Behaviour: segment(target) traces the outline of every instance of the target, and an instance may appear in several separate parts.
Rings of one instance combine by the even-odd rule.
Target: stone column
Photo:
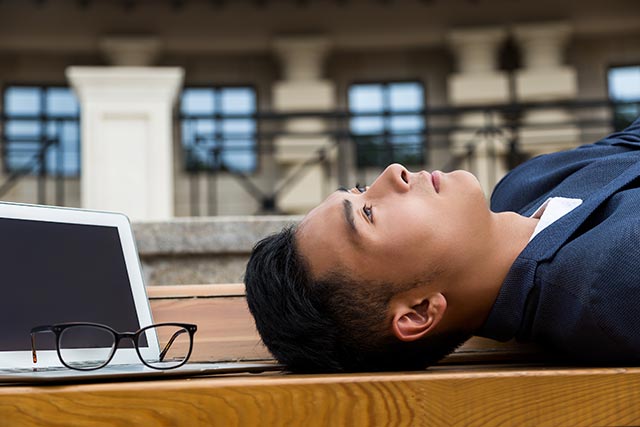
[[[575,69],[564,64],[564,51],[571,32],[569,25],[562,23],[519,24],[513,28],[513,33],[522,53],[523,69],[516,73],[516,95],[519,102],[537,102],[571,100],[577,96],[577,78]],[[579,130],[571,124],[557,125],[575,120],[571,112],[560,108],[533,109],[523,116],[523,127],[519,133],[520,149],[533,155],[570,148],[579,142]]]
[[[507,35],[506,29],[498,27],[453,30],[448,35],[448,41],[453,51],[457,65],[457,72],[448,77],[448,92],[450,105],[457,107],[470,107],[491,104],[503,104],[509,102],[509,79],[507,74],[498,70],[498,52]],[[496,180],[505,174],[504,159],[506,140],[477,132],[488,124],[501,125],[501,117],[489,116],[482,112],[469,112],[461,115],[456,119],[456,125],[470,129],[459,131],[451,135],[452,155],[467,159],[460,166],[475,173],[487,194],[489,194]],[[473,154],[470,159],[466,156],[472,149]]]
[[[276,82],[273,89],[273,107],[276,112],[312,112],[333,111],[336,107],[336,91],[334,82],[322,79],[324,62],[330,47],[328,40],[323,37],[313,36],[279,37],[274,40],[273,46],[282,66],[283,80]],[[275,141],[277,161],[284,177],[292,168],[312,157],[321,149],[325,149],[328,156],[334,156],[331,138],[317,134],[327,131],[327,124],[324,119],[314,118],[297,118],[287,120],[284,124],[284,130],[293,135],[280,136]],[[286,213],[305,213],[322,201],[325,196],[323,183],[326,178],[321,163],[309,167],[299,180],[278,199],[278,207]]]
[[[115,66],[111,67],[70,67],[65,74],[79,97],[81,106],[82,145],[81,196],[82,206],[91,209],[118,211],[127,214],[132,220],[164,220],[173,217],[174,208],[173,135],[172,109],[183,78],[183,69],[172,67]],[[140,59],[139,55],[128,56]]]

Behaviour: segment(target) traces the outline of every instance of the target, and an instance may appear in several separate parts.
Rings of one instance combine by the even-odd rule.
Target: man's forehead
[[[346,255],[347,246],[350,239],[346,238],[347,226],[344,217],[343,207],[344,193],[336,192],[328,196],[326,200],[308,213],[301,222],[298,229],[298,246],[310,265],[314,275],[324,273],[339,266]]]
[[[301,227],[306,223],[310,221],[312,222],[319,219],[321,220],[325,220],[335,214],[335,212],[331,212],[336,209],[340,198],[341,200],[340,193],[341,192],[337,191],[330,194],[325,200],[308,212],[305,216],[301,221],[300,225]]]

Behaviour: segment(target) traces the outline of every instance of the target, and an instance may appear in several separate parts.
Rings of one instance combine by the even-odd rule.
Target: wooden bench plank
[[[30,386],[0,386],[0,426],[130,426],[171,425],[175,426],[314,425],[502,426],[506,425],[533,426],[577,425],[584,426],[640,426],[640,368],[557,368],[494,363],[502,358],[529,352],[526,347],[475,338],[457,351],[447,362],[425,371],[401,373],[320,375],[288,375],[281,373],[250,374],[186,379],[93,384]],[[199,325],[195,360],[226,360],[268,356],[257,335],[240,285],[148,288],[155,321],[191,320]],[[470,366],[470,361],[483,363]]]
[[[255,325],[246,305],[244,285],[240,284],[212,285],[148,286],[147,290],[155,322],[185,321],[198,324],[199,330],[197,331],[192,361],[262,360],[271,358],[255,329]],[[443,360],[441,364],[452,364],[488,362],[516,362],[545,360],[545,355],[535,346],[512,342],[503,343],[483,338],[474,337],[452,354]]]
[[[425,426],[606,426],[640,426],[640,368],[618,369],[467,369],[461,372],[449,367],[450,371],[346,375],[262,375],[140,382],[37,387],[0,387],[0,424],[10,426],[140,426],[163,425],[196,427],[203,426],[289,425],[322,426],[388,425]]]
[[[154,322],[163,322],[180,321],[198,324],[191,361],[263,360],[272,358],[262,343],[256,330],[254,322],[248,310],[243,284],[229,284],[227,285],[205,285],[149,286],[147,290],[150,301]]]

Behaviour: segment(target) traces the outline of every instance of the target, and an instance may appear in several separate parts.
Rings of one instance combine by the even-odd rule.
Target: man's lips
[[[431,174],[431,180],[436,193],[439,193],[440,189],[440,185],[441,173],[440,171],[433,171]]]

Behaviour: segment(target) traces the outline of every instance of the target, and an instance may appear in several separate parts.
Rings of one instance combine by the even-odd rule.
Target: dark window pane
[[[181,113],[188,115],[196,115],[213,114],[215,111],[215,104],[214,91],[211,89],[190,88],[192,89],[184,89],[181,100]]]
[[[620,101],[635,101],[640,100],[640,65],[636,66],[631,66],[611,68],[609,71],[609,88],[610,96],[613,100]]]
[[[6,139],[19,141],[25,139],[36,139],[40,137],[43,130],[41,124],[41,122],[32,120],[12,120],[8,119],[6,123],[5,132]]]
[[[222,112],[226,114],[251,114],[255,112],[256,104],[255,93],[253,89],[245,88],[227,88],[221,90],[221,104]]]
[[[40,88],[34,87],[8,87],[5,92],[5,103],[4,108],[5,114],[10,116],[29,115],[38,115],[41,111],[41,100],[42,92]]]
[[[250,116],[256,112],[256,95],[254,89],[246,87],[213,88],[188,88],[183,91],[181,102],[182,122],[181,126],[186,170],[192,172],[224,169],[234,171],[249,172],[254,171],[257,165],[256,142],[255,138],[256,120]],[[192,118],[188,115],[210,116],[201,118]]]
[[[209,139],[213,138],[216,131],[218,127],[215,121],[211,119],[195,119],[193,124],[194,126],[193,132],[196,139],[200,138]]]
[[[6,172],[38,173],[42,169],[51,174],[61,174],[67,176],[77,176],[80,171],[80,155],[79,104],[71,88],[56,87],[11,86],[4,91],[4,109],[7,119],[4,125],[4,134],[6,139],[4,163]],[[40,166],[40,159],[44,156],[44,163]]]
[[[390,111],[419,111],[423,108],[424,100],[423,87],[417,83],[397,83],[389,85],[390,99]]]
[[[620,102],[624,104],[615,105],[613,113],[614,125],[617,130],[622,130],[632,123],[640,114],[640,65],[636,66],[628,66],[611,68],[608,74],[609,90],[610,98],[615,102]]]
[[[255,131],[255,121],[250,119],[227,119],[222,121],[222,132],[230,138],[241,136],[245,137],[252,135]]]
[[[5,162],[11,171],[20,171],[31,172],[36,168],[37,164],[34,162],[32,153],[27,151],[15,150],[7,153]]]
[[[422,113],[424,109],[424,90],[422,84],[418,82],[400,82],[396,83],[364,84],[352,85],[349,91],[349,109],[352,116],[350,123],[350,129],[357,148],[357,159],[358,167],[365,167],[369,166],[382,167],[394,162],[398,162],[413,165],[419,165],[423,163],[423,155],[425,123]],[[372,115],[372,113],[383,113],[380,115]]]
[[[364,116],[360,117],[354,117],[351,121],[351,130],[353,134],[364,135],[381,134],[385,131],[384,120],[382,116]]]
[[[359,167],[384,165],[389,163],[389,159],[392,158],[393,154],[392,146],[386,143],[385,137],[380,135],[357,135],[353,137],[357,147],[357,162]]]
[[[389,126],[392,133],[420,133],[424,128],[424,120],[422,116],[412,115],[398,115],[396,116],[391,116]]]
[[[381,112],[385,109],[384,102],[384,87],[379,84],[363,84],[359,85],[352,85],[349,91],[349,108],[352,113]]]
[[[245,140],[243,141],[235,141],[227,146],[228,150],[225,150],[222,155],[222,160],[229,170],[234,171],[248,171],[256,169],[256,158],[253,144],[251,140]]]
[[[46,112],[50,117],[71,116],[77,116],[79,113],[79,107],[78,102],[72,90],[68,88],[52,88],[47,91],[46,106]]]

